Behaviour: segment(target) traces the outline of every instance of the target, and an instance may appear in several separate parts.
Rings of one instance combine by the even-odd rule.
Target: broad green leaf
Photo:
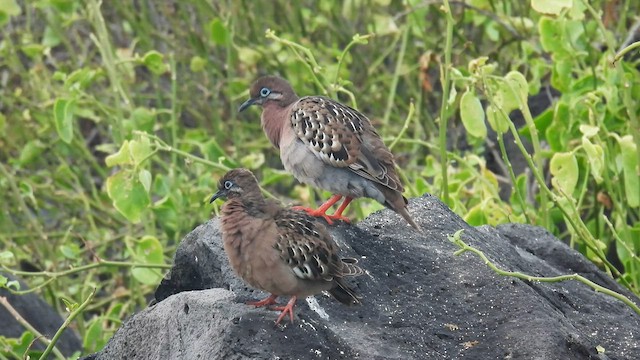
[[[546,16],[542,16],[538,22],[538,31],[540,35],[540,43],[545,51],[554,53],[562,50],[562,46],[558,43],[562,40],[562,31],[559,26],[557,20],[551,18]]]
[[[478,226],[487,224],[487,219],[483,210],[481,204],[477,204],[468,210],[465,215],[464,218],[465,221],[472,226]]]
[[[75,260],[79,259],[80,251],[80,249],[78,245],[74,243],[67,243],[69,244],[64,244],[62,245],[58,248],[61,254],[66,258]]]
[[[64,142],[68,144],[72,142],[73,136],[73,127],[74,113],[75,101],[67,99],[60,98],[55,100],[54,107],[54,117],[55,125],[57,132],[59,136]]]
[[[148,133],[152,133],[153,131],[156,119],[156,112],[149,109],[142,107],[138,107],[131,113],[131,118],[134,124],[134,129],[137,130],[144,131]]]
[[[1,251],[0,254],[0,265],[10,265],[14,263],[15,261],[15,257],[13,253],[13,252],[7,250],[5,251]]]
[[[636,207],[640,206],[640,179],[639,166],[640,166],[637,152],[637,148],[631,135],[627,135],[617,139],[620,146],[622,161],[624,185],[627,204],[630,207]]]
[[[138,177],[146,192],[149,193],[151,185],[152,179],[151,173],[147,170],[143,169],[139,171]]]
[[[510,90],[515,93],[518,100],[518,104],[516,105],[519,109],[527,100],[528,96],[528,84],[526,79],[523,74],[517,71],[510,71],[505,77],[506,82],[510,85]]]
[[[16,0],[0,0],[0,26],[4,25],[9,21],[9,17],[16,16],[21,13],[21,9]]]
[[[191,58],[190,65],[190,70],[195,73],[200,72],[202,72],[205,68],[207,63],[205,59],[199,56],[195,56]]]
[[[491,128],[499,134],[503,134],[509,130],[509,123],[510,119],[504,116],[503,113],[497,110],[491,105],[489,105],[486,110],[487,120],[490,124]]]
[[[148,207],[150,202],[149,197],[138,177],[134,175],[132,171],[122,170],[108,177],[106,185],[108,196],[111,198],[114,206],[120,213],[133,223],[138,223],[141,218],[142,212]]]
[[[602,175],[605,167],[604,160],[605,162],[604,152],[602,148],[599,144],[593,144],[586,136],[582,136],[582,145],[584,149],[590,164],[591,174],[599,185],[603,180]]]
[[[104,326],[105,320],[103,317],[95,317],[91,320],[90,320],[88,325],[85,325],[85,329],[86,329],[83,340],[83,349],[87,349],[87,351],[92,352],[97,351],[101,349],[106,345],[107,341],[111,336],[111,332],[107,331]]]
[[[90,69],[85,67],[74,71],[65,78],[64,83],[65,88],[72,91],[84,89],[91,84],[96,77],[97,73],[96,70]]]
[[[23,148],[18,159],[18,163],[22,166],[27,165],[38,159],[40,155],[45,151],[45,145],[41,141],[36,139],[37,140],[30,140]]]
[[[485,114],[481,103],[473,91],[468,90],[461,96],[460,107],[460,114],[463,125],[469,134],[475,137],[482,138],[487,137],[487,129],[485,123]]]
[[[150,140],[146,137],[142,137],[137,140],[131,140],[129,143],[129,149],[131,153],[131,158],[135,166],[139,165],[144,161],[151,155],[153,151],[151,148]]]
[[[125,140],[122,145],[120,149],[114,154],[112,154],[106,157],[105,160],[107,167],[112,167],[117,165],[126,164],[132,164],[133,161],[129,147],[129,141]]]
[[[531,5],[534,10],[540,13],[544,14],[555,15],[559,15],[563,9],[570,9],[573,5],[573,0],[531,0]]]
[[[550,172],[553,176],[552,183],[554,187],[562,189],[568,196],[571,196],[577,184],[579,175],[579,169],[577,160],[575,156],[572,152],[561,152],[559,153],[555,153],[551,159],[550,164]]]
[[[160,53],[154,50],[153,50],[146,53],[143,57],[142,61],[145,66],[153,73],[157,75],[162,75],[168,70],[168,66],[164,62],[164,56]]]
[[[134,258],[136,262],[148,264],[164,264],[163,248],[159,240],[152,236],[147,235],[141,239],[134,242],[133,246]],[[162,277],[161,271],[158,269],[137,267],[132,269],[132,275],[140,282],[144,284],[151,285],[158,284]]]
[[[579,126],[579,128],[580,132],[585,136],[589,138],[590,138],[596,135],[599,131],[599,127],[585,124],[583,124]]]
[[[573,78],[572,73],[574,69],[574,61],[569,58],[557,58],[554,65],[552,70],[551,83],[555,88],[562,92],[568,92],[572,85]]]
[[[212,20],[209,25],[210,29],[211,40],[217,45],[226,45],[228,42],[228,31],[224,23],[218,18]]]
[[[42,39],[41,44],[47,48],[51,48],[56,46],[60,44],[61,42],[61,38],[51,26],[46,26],[44,32]]]
[[[45,50],[45,46],[44,46],[40,44],[36,44],[30,43],[32,44],[26,44],[21,46],[20,49],[25,55],[32,59],[36,59],[40,58],[43,54]]]

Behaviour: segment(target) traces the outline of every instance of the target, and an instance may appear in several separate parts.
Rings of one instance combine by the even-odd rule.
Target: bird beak
[[[250,99],[249,99],[239,106],[241,107],[238,108],[238,112],[241,112],[252,105],[257,104],[262,104],[261,98],[252,98]]]
[[[212,203],[217,199],[226,196],[226,191],[224,190],[218,190],[218,192],[217,192],[211,197],[210,202],[211,203]]]

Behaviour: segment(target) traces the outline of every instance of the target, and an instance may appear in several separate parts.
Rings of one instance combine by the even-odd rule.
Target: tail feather
[[[420,232],[422,232],[422,230],[420,226],[416,223],[414,221],[409,214],[407,208],[403,207],[399,209],[392,209],[394,210],[399,214],[415,229]]]
[[[401,193],[396,191],[387,190],[382,192],[385,196],[386,203],[384,205],[393,210],[404,218],[406,222],[410,224],[413,228],[422,233],[421,227],[412,219],[407,209],[408,200]]]
[[[343,278],[336,277],[334,280],[334,286],[328,292],[337,300],[342,303],[347,305],[351,305],[360,304],[360,300],[362,297],[356,294],[354,290],[347,285]]]
[[[354,258],[342,258],[341,260],[342,264],[342,268],[340,269],[340,273],[342,277],[351,276],[359,276],[364,274],[366,272],[362,268],[356,265],[358,260]]]

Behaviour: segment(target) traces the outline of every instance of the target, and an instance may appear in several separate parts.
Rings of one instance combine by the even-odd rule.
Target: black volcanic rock
[[[583,257],[541,228],[514,224],[492,227],[470,227],[435,197],[425,196],[411,201],[410,212],[425,231],[421,234],[408,227],[399,216],[386,209],[355,225],[341,224],[330,229],[346,255],[358,258],[368,274],[350,281],[363,297],[362,306],[347,307],[323,294],[298,302],[296,323],[273,327],[278,312],[243,305],[244,300],[263,298],[266,294],[247,288],[230,269],[222,247],[218,221],[214,219],[200,226],[184,238],[176,253],[174,267],[156,290],[157,303],[126,321],[102,351],[86,359],[445,359],[640,359],[640,316],[623,303],[575,281],[556,283],[534,283],[497,275],[472,253],[453,256],[457,248],[447,237],[462,228],[464,241],[481,250],[501,268],[539,276],[579,273],[597,283],[639,301]]]

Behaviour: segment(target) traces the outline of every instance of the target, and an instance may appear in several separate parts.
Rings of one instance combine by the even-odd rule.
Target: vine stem
[[[440,112],[439,137],[441,165],[442,186],[441,193],[441,197],[444,203],[449,205],[449,199],[448,180],[447,176],[448,170],[447,139],[448,109],[448,103],[450,88],[450,75],[453,29],[454,21],[451,13],[451,9],[448,0],[443,0],[444,11],[446,14],[446,22],[445,59],[444,65],[441,69],[441,80],[443,88]]]
[[[0,296],[0,303],[14,318],[19,323],[26,329],[34,335],[35,337],[46,345],[47,345],[47,349],[50,349],[48,353],[53,352],[56,358],[64,360],[65,356],[55,346],[55,342],[49,339],[33,327],[27,320],[23,318],[17,310],[11,305],[6,297]]]
[[[499,275],[513,277],[532,282],[534,281],[551,283],[569,280],[575,280],[583,283],[589,286],[595,290],[613,297],[621,301],[627,305],[640,316],[640,307],[627,297],[621,294],[597,284],[576,273],[550,277],[531,276],[520,272],[514,272],[500,269],[493,263],[492,263],[482,251],[467,244],[461,239],[461,235],[464,230],[458,230],[455,234],[449,237],[450,241],[461,248],[453,254],[457,256],[468,251],[473,253],[480,257],[485,264],[492,270]]]
[[[40,359],[41,360],[47,359],[48,354],[55,348],[56,343],[64,331],[75,318],[84,311],[93,298],[96,292],[96,288],[93,288],[92,292],[88,296],[82,304],[72,311],[62,325],[57,331],[49,344],[41,356]]]

